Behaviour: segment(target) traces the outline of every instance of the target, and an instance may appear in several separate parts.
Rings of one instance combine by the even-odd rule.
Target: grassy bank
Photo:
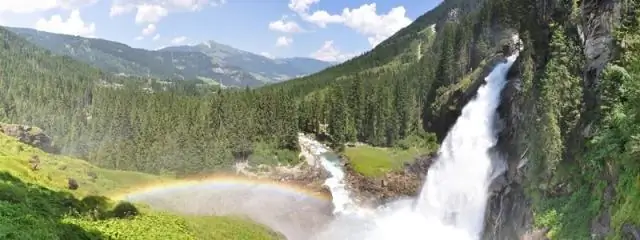
[[[395,147],[388,148],[382,147],[375,147],[368,145],[361,144],[356,146],[348,147],[344,150],[344,154],[355,170],[364,176],[369,177],[379,177],[390,171],[399,170],[403,168],[405,163],[411,163],[418,157],[422,155],[437,151],[438,147],[436,136],[430,133],[423,133],[418,136],[410,136],[405,139],[398,142]]]
[[[67,157],[47,154],[39,150],[18,142],[14,139],[0,133],[0,239],[18,239],[22,240],[39,239],[63,240],[86,239],[222,239],[277,239],[276,235],[263,227],[240,218],[226,217],[184,217],[153,211],[144,206],[113,202],[105,196],[133,186],[152,182],[169,181],[170,178],[139,173],[102,169],[91,165],[84,161]],[[33,156],[37,156],[41,162],[39,171],[32,171],[28,162]],[[80,187],[76,190],[67,190],[68,178],[74,178]]]
[[[394,170],[402,169],[404,163],[411,162],[413,161],[415,157],[424,152],[417,149],[412,149],[404,150],[392,148],[386,148],[374,147],[366,145],[361,145],[363,146],[349,147],[345,149],[345,154],[356,171],[365,176],[372,177],[382,176],[385,173]]]

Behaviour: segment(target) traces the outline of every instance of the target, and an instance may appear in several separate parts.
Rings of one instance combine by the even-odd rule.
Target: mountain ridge
[[[333,63],[308,58],[292,58],[299,60],[291,61],[285,61],[278,59],[272,59],[210,40],[196,45],[184,45],[172,46],[154,50],[133,47],[126,44],[110,40],[69,35],[48,32],[27,28],[6,27],[6,28],[31,42],[56,54],[68,56],[97,67],[106,72],[125,75],[146,76],[162,79],[178,80],[193,79],[198,79],[206,83],[232,87],[257,86],[283,81],[310,74],[328,67]],[[300,67],[300,62],[310,62],[314,64],[309,67]]]

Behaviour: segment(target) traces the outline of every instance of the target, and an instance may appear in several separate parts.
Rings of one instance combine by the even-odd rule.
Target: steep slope
[[[102,169],[91,165],[84,161],[67,157],[48,154],[0,133],[0,214],[0,238],[7,239],[148,239],[229,239],[229,235],[237,239],[279,239],[277,235],[259,225],[234,217],[214,217],[190,218],[149,211],[145,206],[131,204],[124,202],[117,203],[109,199],[109,195],[139,184],[171,180],[169,178],[138,173]],[[80,187],[76,190],[67,190],[67,178],[73,178]],[[39,170],[33,171],[30,167],[29,160],[35,158],[39,159]]]
[[[254,74],[256,78],[263,79],[270,82],[277,82],[317,72],[325,68],[330,66],[330,63],[314,59],[306,58],[272,59],[249,52],[236,49],[229,46],[212,41],[208,41],[197,45],[187,46],[172,46],[161,49],[158,51],[173,52],[201,52],[212,58],[214,62],[226,66],[237,66],[245,70]]]
[[[127,78],[104,73],[95,68],[65,56],[58,56],[40,48],[9,31],[0,28],[0,121],[41,127],[56,140],[53,144],[65,154],[84,159],[98,166],[114,169],[178,175],[210,174],[214,171],[232,168],[236,160],[251,160],[251,164],[295,163],[301,160],[296,157],[297,142],[296,112],[295,103],[286,94],[258,92],[254,90],[234,89],[224,90],[199,87],[186,81],[164,83],[151,79]]]
[[[458,115],[463,104],[471,98],[482,82],[484,74],[505,54],[509,54],[515,47],[508,44],[516,29],[500,25],[501,18],[494,14],[501,5],[490,1],[483,7],[475,1],[460,0],[456,1],[446,1],[391,37],[370,51],[348,61],[315,74],[266,87],[267,89],[288,91],[299,99],[303,110],[300,128],[306,131],[319,132],[321,124],[329,124],[327,131],[334,142],[358,141],[381,146],[393,146],[399,141],[423,130],[436,133],[439,139],[443,138],[449,127]]]
[[[368,53],[310,76],[266,87],[265,91],[287,91],[298,100],[301,109],[298,123],[300,129],[325,136],[338,148],[345,147],[344,143],[360,142],[381,147],[406,148],[407,140],[424,135],[423,131],[434,132],[441,141],[460,113],[460,108],[472,98],[491,67],[518,48],[523,48],[509,75],[509,81],[499,110],[501,118],[495,125],[501,130],[499,148],[510,168],[496,183],[488,212],[485,239],[521,239],[525,234],[544,235],[552,239],[631,239],[639,233],[640,221],[635,213],[640,207],[638,162],[630,159],[638,159],[638,116],[640,111],[637,107],[638,75],[638,1],[622,0],[600,1],[462,0],[446,1],[385,41]],[[427,166],[431,158],[422,158]],[[519,44],[509,44],[515,38]]]
[[[281,81],[318,71],[328,66],[330,63],[319,62],[313,67],[303,69],[294,64],[271,59],[210,41],[196,46],[182,46],[170,47],[157,51],[133,48],[124,44],[106,40],[51,33],[23,28],[9,28],[9,29],[30,41],[59,55],[65,55],[90,64],[110,73],[143,76],[151,76],[163,79],[200,79],[206,82],[212,82],[226,86],[257,86],[269,83]]]

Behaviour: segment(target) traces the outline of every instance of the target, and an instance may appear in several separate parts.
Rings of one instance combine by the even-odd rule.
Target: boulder
[[[79,184],[78,183],[75,179],[71,178],[69,178],[68,181],[68,189],[73,190],[77,190],[79,188]]]
[[[0,123],[0,133],[3,133],[8,136],[16,138],[19,141],[37,148],[49,153],[58,153],[57,149],[53,145],[52,138],[45,134],[40,128],[23,125],[13,124],[4,124]]]

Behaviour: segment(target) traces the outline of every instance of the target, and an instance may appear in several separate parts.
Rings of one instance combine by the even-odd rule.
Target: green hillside
[[[214,83],[232,87],[257,86],[286,80],[296,77],[316,72],[328,67],[330,63],[308,58],[292,59],[272,59],[256,54],[244,51],[211,41],[191,46],[174,46],[156,50],[150,50],[134,48],[124,44],[107,40],[52,33],[23,28],[8,28],[12,31],[31,42],[56,54],[73,57],[71,58],[90,64],[108,73],[141,76],[151,76],[156,78],[173,80],[210,79]]]
[[[0,121],[39,127],[52,137],[62,153],[84,159],[95,165],[113,169],[177,175],[205,174],[232,166],[236,158],[250,159],[255,163],[289,163],[299,161],[296,155],[297,127],[289,123],[295,122],[296,105],[286,94],[258,92],[254,90],[226,90],[203,88],[196,85],[182,82],[163,86],[152,79],[118,77],[104,73],[88,65],[63,56],[57,56],[30,43],[9,31],[0,28],[0,36],[4,45],[0,50],[1,67],[0,74]],[[154,89],[153,93],[148,92],[149,88]]]
[[[21,240],[52,239],[68,240],[79,239],[214,239],[279,239],[277,235],[263,227],[239,218],[229,217],[182,217],[148,210],[145,206],[140,206],[114,202],[105,196],[137,185],[171,179],[153,175],[131,172],[102,169],[89,164],[84,161],[68,157],[48,154],[0,133],[0,238]],[[40,170],[32,171],[28,161],[36,155],[41,161]],[[76,190],[67,190],[67,178],[74,178],[80,187]]]
[[[550,239],[632,239],[625,236],[639,228],[640,190],[639,154],[640,144],[640,95],[639,14],[637,1],[625,1],[447,0],[367,53],[313,75],[257,89],[232,90],[206,89],[187,84],[150,92],[140,89],[159,84],[150,78],[125,81],[68,58],[54,56],[1,28],[2,45],[0,53],[0,121],[38,126],[50,133],[61,151],[104,168],[170,175],[202,174],[227,169],[237,160],[246,160],[253,164],[297,163],[297,132],[314,133],[345,153],[363,174],[376,177],[409,161],[406,156],[434,151],[435,142],[442,140],[466,103],[471,100],[493,66],[519,47],[523,48],[508,75],[509,80],[503,92],[497,127],[501,130],[496,150],[503,154],[508,167],[501,185],[494,187],[487,211],[486,239],[520,239],[523,234],[535,229],[547,229]]]

